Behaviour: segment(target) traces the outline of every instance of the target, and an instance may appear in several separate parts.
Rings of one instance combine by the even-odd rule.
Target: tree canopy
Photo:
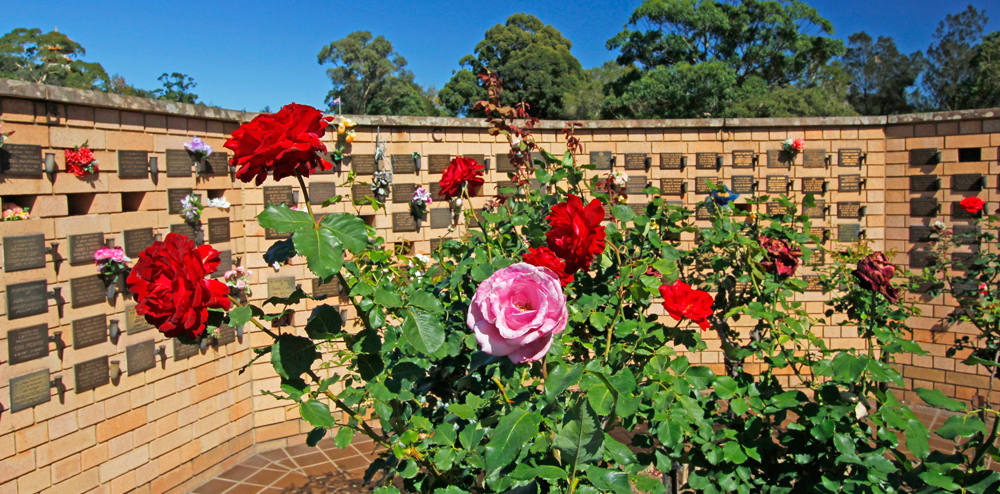
[[[551,25],[547,25],[534,15],[518,13],[510,16],[504,25],[499,24],[487,30],[483,40],[476,45],[474,55],[467,55],[460,60],[461,67],[439,93],[440,102],[452,113],[458,115],[476,114],[469,109],[477,101],[486,99],[486,93],[477,76],[488,69],[498,75],[504,83],[504,91],[501,95],[501,103],[509,106],[522,101],[528,104],[533,115],[547,119],[562,118],[565,113],[565,94],[589,82],[590,76],[570,51],[573,44]]]
[[[851,35],[848,39],[848,47],[843,59],[844,68],[851,78],[848,100],[857,112],[864,115],[885,115],[909,112],[915,109],[915,95],[912,91],[926,63],[922,53],[918,51],[908,55],[899,52],[893,38],[880,36],[875,42],[865,31]]]
[[[966,10],[954,15],[950,14],[940,23],[933,35],[934,41],[927,50],[928,67],[923,82],[928,107],[941,110],[958,110],[974,107],[977,97],[973,91],[977,73],[974,63],[988,18],[983,11],[978,11],[970,5]]]
[[[56,31],[44,33],[39,29],[17,28],[0,37],[0,78],[15,79],[51,85],[83,89],[104,90],[110,86],[110,77],[99,63],[85,62],[80,59],[86,52],[82,46],[65,35]]]

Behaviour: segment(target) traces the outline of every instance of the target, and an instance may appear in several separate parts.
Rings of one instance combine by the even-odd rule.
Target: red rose
[[[297,174],[307,177],[314,168],[329,169],[332,165],[317,154],[328,150],[320,140],[333,117],[323,117],[322,112],[310,106],[293,103],[285,106],[276,114],[261,114],[235,131],[223,146],[234,151],[233,164],[239,168],[235,176],[247,184],[254,180],[260,186],[271,172],[275,181]]]
[[[768,253],[768,257],[760,264],[768,271],[777,271],[778,274],[784,276],[793,276],[799,263],[799,258],[803,254],[797,249],[792,249],[787,242],[783,240],[760,236],[759,239],[761,245]]]
[[[974,214],[979,212],[983,210],[985,206],[985,202],[977,197],[969,197],[962,200],[959,204],[964,209],[969,213]]]
[[[713,300],[711,295],[704,291],[693,289],[687,284],[679,280],[670,285],[660,285],[659,290],[663,300],[663,305],[669,315],[678,321],[686,318],[699,325],[702,330],[708,330],[712,324],[706,319],[713,314],[712,308]]]
[[[86,147],[81,147],[77,150],[65,149],[66,171],[80,178],[84,177],[90,173],[96,173],[98,170],[98,165],[91,150]]]
[[[169,233],[164,241],[156,242],[141,253],[127,280],[128,288],[133,292],[138,303],[136,311],[168,337],[179,337],[189,340],[198,339],[205,331],[210,309],[230,309],[229,287],[222,282],[204,278],[216,270],[220,263],[219,252],[207,244],[196,248],[193,242],[178,234]]]
[[[856,270],[851,273],[859,280],[859,285],[863,288],[883,294],[890,302],[897,302],[899,295],[899,289],[892,286],[891,281],[895,274],[896,268],[882,252],[876,252],[867,256],[858,262]]]
[[[470,197],[474,197],[476,192],[484,182],[483,178],[484,166],[480,165],[473,159],[461,157],[455,157],[447,168],[443,173],[440,183],[441,189],[438,195],[446,200],[463,197],[463,187],[468,191]]]
[[[535,266],[547,268],[554,272],[560,279],[562,286],[566,286],[574,280],[573,274],[566,272],[566,263],[547,247],[543,246],[538,248],[530,248],[528,252],[523,254],[522,258],[524,262]]]
[[[572,274],[582,269],[587,272],[595,256],[603,252],[605,245],[605,227],[600,225],[604,218],[603,204],[595,198],[585,208],[579,196],[569,195],[567,201],[554,205],[546,219],[550,222],[550,229],[546,234],[548,247],[558,256],[566,261],[566,273]]]

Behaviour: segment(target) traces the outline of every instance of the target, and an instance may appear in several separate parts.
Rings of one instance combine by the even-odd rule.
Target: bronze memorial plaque
[[[768,194],[785,194],[788,192],[789,184],[789,180],[788,175],[768,175],[766,179],[766,189]]]
[[[373,175],[376,169],[375,155],[352,155],[350,158],[351,169],[355,172],[356,175]]]
[[[842,148],[838,150],[838,166],[843,167],[860,167],[862,162],[863,154],[861,148]]]
[[[358,183],[352,184],[351,194],[353,201],[359,201],[366,202],[368,197],[375,197],[369,185]]]
[[[216,270],[208,276],[212,278],[217,278],[223,276],[228,271],[232,269],[232,251],[228,249],[219,251],[220,262]]]
[[[84,307],[104,302],[106,299],[107,288],[103,279],[97,274],[70,279],[71,303],[71,308],[77,308]]]
[[[430,248],[432,252],[437,251],[440,247],[444,239],[438,238],[434,238],[430,240]]]
[[[967,271],[970,266],[969,262],[970,263],[974,254],[972,253],[966,253],[954,252],[951,257],[953,268],[957,270],[963,271]]]
[[[478,209],[473,209],[473,213],[468,219],[467,226],[471,228],[475,227],[479,227],[480,224],[483,219],[482,213],[483,213],[482,207]]]
[[[231,220],[227,217],[220,217],[218,218],[211,218],[207,220],[208,230],[208,235],[209,243],[215,244],[227,242],[231,240],[231,234],[230,230]]]
[[[646,170],[646,164],[647,154],[643,153],[625,153],[625,170]]]
[[[860,240],[861,226],[860,224],[845,224],[841,225],[838,225],[838,241],[843,242],[856,242]]]
[[[10,386],[10,412],[15,412],[33,407],[40,404],[48,402],[51,398],[50,387],[50,376],[48,368],[27,374],[11,378],[9,382]]]
[[[696,158],[696,169],[709,170],[717,170],[718,168],[717,153],[697,153]]]
[[[909,188],[910,192],[930,192],[939,190],[941,183],[937,174],[928,174],[930,175],[914,176],[910,176],[910,186]]]
[[[192,169],[194,158],[190,155],[186,149],[166,149],[166,177],[188,177],[192,176]]]
[[[46,280],[37,280],[35,281],[6,285],[7,311],[7,319],[11,320],[46,313],[48,310],[48,301],[47,284]]]
[[[826,151],[823,149],[805,149],[803,152],[803,168],[826,168]]]
[[[71,265],[80,264],[90,264],[94,263],[94,253],[99,249],[104,246],[105,242],[104,234],[101,231],[96,233],[74,235],[69,235],[68,239],[69,243],[69,262]]]
[[[405,204],[409,203],[418,186],[417,184],[407,183],[392,184],[392,203]]]
[[[826,241],[828,237],[829,233],[827,228],[823,227],[811,227],[809,232],[810,236],[816,237],[822,242]]]
[[[626,184],[626,193],[629,195],[645,195],[644,190],[650,182],[646,175],[641,175],[639,176],[630,176]]]
[[[35,234],[3,237],[3,263],[4,271],[11,272],[45,267],[45,243],[44,234]]]
[[[49,335],[48,326],[45,322],[37,325],[26,328],[9,330],[7,334],[8,354],[8,364],[14,365],[49,356]]]
[[[200,348],[198,344],[189,344],[181,343],[179,339],[173,337],[173,359],[175,362],[189,358],[199,354]]]
[[[431,174],[442,174],[447,169],[450,164],[451,159],[450,155],[435,154],[437,155],[428,155],[428,172]]]
[[[916,225],[911,225],[909,228],[909,242],[914,243],[932,242],[934,239],[932,236],[935,232],[934,228],[930,226]]]
[[[296,289],[296,281],[295,277],[275,277],[267,280],[267,288],[268,298],[274,297],[281,298],[288,298]]]
[[[197,245],[200,245],[204,242],[199,242],[198,235],[199,231],[196,229],[194,224],[184,222],[180,224],[170,224],[170,232],[183,236],[192,241]]]
[[[236,341],[236,332],[234,328],[227,326],[221,326],[218,331],[218,335],[216,338],[216,344],[220,346],[224,346],[228,344],[232,343]]]
[[[783,215],[788,214],[788,208],[780,203],[774,202],[768,202],[767,205],[767,214],[772,216]]]
[[[803,213],[810,218],[815,219],[824,219],[826,215],[826,206],[824,200],[814,200],[814,207],[803,207]]]
[[[909,264],[911,268],[924,268],[929,266],[934,263],[936,257],[933,251],[925,250],[915,250],[910,252],[909,257]]]
[[[102,314],[72,321],[72,331],[73,349],[76,350],[107,342],[109,337],[106,314]]]
[[[680,178],[662,178],[660,181],[660,195],[681,196],[684,194],[684,180]]]
[[[167,189],[168,199],[168,214],[173,215],[181,214],[183,207],[181,201],[189,195],[193,194],[193,190],[190,188],[180,188],[176,189]]]
[[[452,224],[452,213],[450,209],[446,207],[438,207],[429,210],[430,222],[430,228],[449,228]]]
[[[291,186],[264,186],[263,191],[264,205],[277,205],[284,204],[290,207],[296,205],[294,199],[293,191]],[[291,233],[279,233],[273,229],[265,229],[265,240],[291,238]]]
[[[126,327],[126,334],[134,334],[146,331],[154,328],[154,326],[145,320],[145,316],[137,314],[136,308],[136,304],[126,305],[124,316]]]
[[[730,190],[738,194],[752,194],[756,185],[756,181],[754,175],[735,175],[731,177],[731,185]]]
[[[975,225],[954,225],[953,229],[954,235],[953,239],[957,245],[976,245],[980,242],[976,236],[980,231]]]
[[[683,166],[683,159],[684,155],[681,153],[660,153],[660,169],[682,170]]]
[[[123,150],[117,151],[118,163],[118,174],[119,178],[148,178],[149,174],[149,160],[147,151]]]
[[[822,291],[822,287],[821,280],[819,275],[803,275],[803,280],[807,282],[807,285],[805,291],[810,292],[818,292]]]
[[[861,191],[861,176],[857,174],[838,175],[838,192],[850,192],[855,193]]]
[[[983,190],[985,183],[983,175],[979,174],[957,174],[951,176],[950,190],[954,192],[971,192]]]
[[[861,202],[849,201],[851,202],[837,202],[837,214],[838,218],[847,219],[861,219]]]
[[[394,212],[392,215],[392,228],[394,232],[417,232],[417,225],[416,220],[410,212]]]
[[[507,153],[503,153],[501,154],[497,154],[495,158],[496,160],[496,170],[501,173],[508,172],[516,172],[516,168],[511,161],[511,156]]]
[[[732,150],[733,169],[752,169],[755,167],[756,157],[756,152],[752,150]]]
[[[108,356],[103,356],[74,365],[75,387],[75,393],[77,394],[103,386],[110,382],[109,365],[109,360]]]
[[[336,196],[336,184],[333,182],[309,182],[309,197],[311,204],[322,204],[326,201]]]
[[[646,211],[647,203],[633,203],[628,205],[633,211],[636,216],[645,216],[647,215]]]
[[[715,177],[695,177],[695,190],[696,194],[706,194],[713,190],[713,186],[719,184],[719,179]]]
[[[229,170],[230,161],[228,153],[219,151],[215,151],[205,159],[203,164],[202,175],[223,175],[228,174]]]
[[[42,149],[40,145],[13,144],[8,143],[0,147],[0,173],[13,176],[41,176],[43,172],[43,166]]]
[[[792,161],[789,155],[781,150],[767,150],[767,168],[780,168],[789,169]]]
[[[340,295],[340,288],[339,281],[334,278],[328,283],[322,283],[322,278],[312,278],[312,294],[313,298],[336,297]]]
[[[392,154],[390,158],[391,159],[392,169],[394,174],[416,174],[416,169],[415,160],[411,154]]]
[[[154,340],[150,339],[126,347],[126,354],[127,374],[130,376],[135,375],[155,367],[155,361]]]
[[[486,158],[484,154],[464,154],[462,157],[472,159],[478,164],[485,166],[485,160]]]
[[[613,156],[611,151],[592,151],[590,154],[590,164],[594,166],[596,170],[608,170],[612,169]]]
[[[802,179],[802,193],[821,194],[826,194],[826,182],[824,177],[808,177]]]
[[[940,163],[939,148],[922,148],[920,149],[913,149],[909,151],[909,164],[913,166],[934,165]]]
[[[910,217],[937,217],[939,206],[938,199],[933,197],[928,198],[910,198]]]
[[[135,260],[140,253],[153,244],[155,239],[152,228],[141,228],[139,229],[127,230],[123,231],[124,247],[125,255]]]
[[[706,220],[711,219],[711,212],[705,205],[701,205],[696,207],[695,213],[695,220]]]

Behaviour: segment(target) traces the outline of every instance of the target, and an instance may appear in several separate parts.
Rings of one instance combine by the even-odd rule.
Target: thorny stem
[[[618,288],[618,303],[615,315],[607,331],[607,338],[604,359],[606,364],[608,361],[612,344],[613,334],[614,328],[622,312],[624,301],[624,286],[620,285]],[[618,263],[619,274],[621,271],[623,266],[619,248],[611,244],[612,249],[615,253]],[[625,283],[623,279],[621,283]]]

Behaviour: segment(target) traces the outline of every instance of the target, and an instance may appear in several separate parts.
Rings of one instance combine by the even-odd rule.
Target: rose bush
[[[484,182],[483,177],[485,167],[477,163],[473,158],[457,157],[452,159],[449,165],[442,174],[441,185],[439,196],[446,200],[459,199],[465,196],[474,197]]]
[[[324,117],[320,111],[310,106],[293,103],[285,106],[276,114],[261,114],[235,131],[223,146],[235,152],[232,162],[237,168],[236,177],[246,183],[253,181],[259,186],[272,173],[274,180],[295,176],[308,177],[315,168],[328,169],[333,165],[320,157],[318,153],[327,151],[326,146],[320,141],[333,117]]]

